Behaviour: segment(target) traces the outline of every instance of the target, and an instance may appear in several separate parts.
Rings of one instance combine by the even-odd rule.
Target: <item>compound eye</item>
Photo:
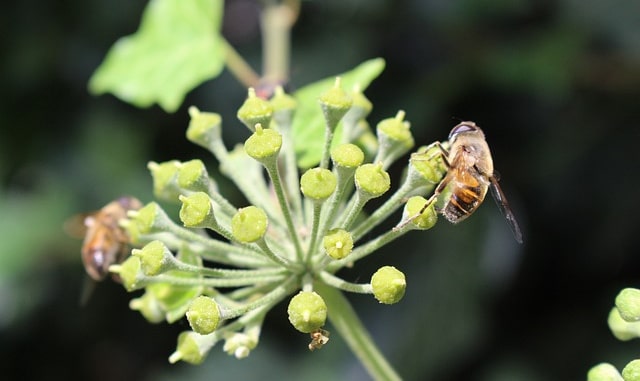
[[[473,122],[463,122],[454,127],[451,131],[449,135],[449,139],[451,140],[452,139],[457,135],[461,133],[468,132],[477,131],[478,129]]]

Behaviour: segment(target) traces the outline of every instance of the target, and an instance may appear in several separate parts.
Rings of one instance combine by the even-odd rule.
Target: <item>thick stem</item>
[[[361,362],[372,378],[376,380],[401,380],[401,378],[389,363],[377,347],[369,334],[352,307],[341,291],[321,283],[317,282],[315,286],[316,291],[322,296],[327,306],[329,314],[329,320],[333,326],[339,333],[348,345],[352,351]]]

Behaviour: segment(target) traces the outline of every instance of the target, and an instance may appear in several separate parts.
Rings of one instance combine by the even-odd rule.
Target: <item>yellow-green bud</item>
[[[394,267],[392,266],[384,266],[377,270],[373,275],[371,279],[371,284],[374,296],[380,303],[387,304],[394,304],[401,300],[405,293],[406,287],[406,282],[405,275]]]
[[[326,253],[332,258],[338,260],[344,258],[351,253],[354,245],[352,235],[348,231],[341,229],[332,229],[323,237],[323,245]]]
[[[197,192],[188,196],[180,195],[179,200],[183,203],[179,213],[179,216],[185,227],[204,228],[211,228],[217,225],[214,214],[213,208],[210,197],[205,192]]]
[[[331,151],[331,157],[334,165],[347,168],[355,168],[361,165],[364,160],[364,154],[362,150],[357,146],[353,144],[348,143],[346,144],[341,144],[334,147]]]
[[[403,214],[403,219],[412,218],[410,222],[415,229],[422,230],[426,230],[432,228],[437,221],[437,213],[435,209],[435,202],[433,202],[420,214],[421,211],[427,203],[426,199],[420,196],[413,196],[406,202]]]
[[[253,206],[240,209],[233,217],[231,223],[232,236],[238,241],[242,243],[251,243],[257,241],[263,237],[266,232],[268,224],[268,219],[266,213],[260,208]]]
[[[137,289],[140,287],[139,282],[142,274],[141,269],[141,262],[139,258],[135,256],[129,256],[125,261],[118,265],[114,265],[110,266],[109,271],[118,274],[121,280],[123,285],[127,291],[132,291]]]
[[[141,234],[145,234],[161,232],[173,223],[172,222],[161,207],[156,202],[151,202],[137,211],[129,211],[128,213],[131,223],[136,225],[137,231]]]
[[[177,177],[177,183],[180,188],[192,191],[201,191],[205,192],[208,191],[210,179],[207,171],[202,161],[198,159],[193,160],[181,163],[178,170]]]
[[[433,144],[426,147],[422,147],[416,152],[411,155],[410,164],[425,180],[432,184],[436,184],[440,182],[447,170],[447,169],[442,159],[440,148]]]
[[[273,109],[269,101],[263,99],[257,96],[253,88],[248,88],[248,96],[238,111],[236,116],[252,131],[254,131],[256,124],[259,124],[268,129],[273,113]]]
[[[615,300],[615,304],[619,311],[620,315],[625,321],[630,322],[635,322],[640,320],[640,290],[633,288],[625,288],[618,294]]]
[[[608,323],[609,327],[613,334],[616,338],[622,341],[627,341],[636,338],[640,337],[640,322],[627,322],[621,317],[618,309],[614,307],[611,311],[608,318]]]
[[[246,358],[250,353],[257,345],[257,341],[258,337],[253,335],[249,335],[244,333],[233,333],[227,338],[223,347],[223,351],[230,355],[234,355],[238,359]]]
[[[273,118],[279,127],[285,127],[290,125],[293,117],[293,114],[297,106],[297,102],[295,98],[285,93],[281,85],[275,88],[274,96],[269,100],[273,109]]]
[[[143,273],[148,276],[154,276],[174,268],[172,259],[174,259],[172,254],[166,246],[161,241],[155,240],[150,242],[141,249],[132,249],[132,255],[140,259],[141,268]]]
[[[399,143],[405,146],[407,149],[412,147],[414,143],[414,140],[410,130],[410,123],[404,120],[405,112],[400,109],[394,118],[388,118],[379,122],[377,126],[377,131],[379,136],[384,136],[391,140]]]
[[[613,365],[606,363],[602,363],[595,366],[590,369],[587,375],[587,381],[624,381],[623,377]]]
[[[191,331],[186,332],[182,332],[178,337],[178,341],[176,350],[169,358],[169,363],[175,363],[181,360],[188,363],[195,364],[201,364],[209,350],[203,350],[200,344],[203,336]]]
[[[630,362],[624,367],[621,373],[624,381],[640,381],[640,360],[637,359]]]
[[[217,304],[213,298],[203,296],[199,296],[193,300],[186,314],[187,319],[192,329],[197,333],[204,335],[211,333],[217,328],[220,321],[220,312]]]
[[[367,196],[371,198],[379,197],[389,190],[390,186],[390,175],[385,171],[380,163],[376,164],[368,163],[370,164],[365,164],[358,167],[355,172],[355,180],[356,188]]]
[[[153,180],[153,190],[156,197],[163,200],[171,201],[175,201],[180,193],[177,184],[177,174],[180,166],[180,162],[176,160],[172,160],[163,163],[149,162],[147,166],[151,173]]]
[[[337,77],[333,87],[322,94],[319,99],[325,120],[328,128],[332,131],[334,131],[338,123],[351,107],[353,102],[351,96],[342,89],[340,77]]]
[[[221,139],[221,126],[222,120],[219,114],[204,112],[200,112],[196,107],[191,106],[188,111],[191,118],[186,134],[188,140],[203,147],[208,148],[211,146],[211,142]]]
[[[139,311],[144,318],[148,321],[152,323],[159,323],[165,320],[165,315],[163,310],[160,304],[156,298],[149,292],[145,292],[141,297],[132,299],[129,304],[130,309],[135,311]]]
[[[259,124],[255,124],[255,131],[246,141],[244,145],[245,151],[249,156],[261,162],[266,159],[276,157],[278,154],[282,145],[282,135],[273,129],[264,128]]]
[[[302,291],[291,299],[288,308],[288,312],[289,320],[294,327],[299,331],[305,333],[309,333],[324,326],[327,315],[327,307],[322,297],[318,293],[307,291]]]
[[[366,118],[371,111],[373,106],[369,99],[364,95],[360,87],[361,86],[356,86],[351,94],[352,101],[352,105],[345,118],[350,120],[355,121]]]
[[[327,199],[335,191],[337,184],[336,175],[329,170],[324,168],[312,168],[305,172],[301,177],[300,184],[302,193],[308,198],[313,200],[320,201]]]

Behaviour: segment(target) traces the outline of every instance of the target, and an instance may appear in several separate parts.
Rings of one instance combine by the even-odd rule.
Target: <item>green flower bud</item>
[[[333,87],[322,94],[319,99],[325,120],[328,128],[332,131],[334,131],[338,123],[351,107],[353,102],[350,96],[341,88],[341,79],[337,77]]]
[[[630,362],[623,368],[622,373],[622,378],[626,381],[640,381],[640,360],[634,360]]]
[[[619,311],[620,315],[625,321],[630,322],[635,322],[640,320],[640,290],[633,288],[625,288],[618,294],[615,300],[615,304]]]
[[[327,307],[322,297],[318,293],[306,291],[302,291],[291,299],[288,308],[288,312],[289,320],[294,327],[299,331],[305,333],[309,333],[324,326],[327,315]]]
[[[323,237],[323,245],[326,253],[332,258],[338,260],[344,258],[351,253],[354,245],[352,235],[348,231],[341,229],[332,229]]]
[[[435,209],[435,202],[432,202],[423,212],[422,210],[428,201],[420,196],[414,196],[409,199],[405,205],[403,216],[403,221],[409,218],[413,218],[410,222],[415,229],[422,230],[426,230],[432,228],[437,221],[437,213]]]
[[[331,157],[335,167],[336,166],[350,168],[355,168],[361,165],[364,160],[364,154],[362,150],[357,146],[353,144],[341,144],[334,147],[331,151]]]
[[[614,307],[611,311],[608,318],[608,323],[609,327],[613,334],[616,338],[622,341],[627,341],[636,338],[640,337],[640,322],[628,322],[623,319],[620,314],[618,309]]]
[[[209,188],[210,178],[204,164],[201,160],[197,159],[181,163],[178,170],[177,177],[177,184],[180,188],[192,191],[199,191],[206,192]]]
[[[588,373],[587,377],[587,381],[624,381],[621,374],[618,371],[613,365],[606,363],[601,363],[591,368]]]
[[[349,119],[354,122],[367,117],[372,110],[373,106],[369,99],[364,95],[360,87],[361,86],[355,86],[351,94],[352,102],[352,106],[344,117],[345,120]]]
[[[136,228],[139,234],[146,234],[162,232],[173,224],[173,223],[160,206],[156,202],[151,202],[142,208],[136,211],[133,210],[128,212],[131,223],[136,225]]]
[[[152,323],[159,323],[165,320],[165,315],[163,310],[160,304],[156,298],[149,292],[145,292],[141,297],[132,299],[129,304],[130,309],[135,311],[139,311],[143,316],[146,320]]]
[[[379,197],[390,189],[390,175],[385,171],[380,163],[376,164],[369,163],[360,166],[356,169],[355,176],[355,180],[356,188],[367,196],[371,198]]]
[[[167,283],[154,283],[146,286],[146,290],[155,298],[164,312],[167,322],[172,323],[183,318],[194,298],[202,294],[203,286],[197,286],[189,287]],[[193,274],[177,272],[172,272],[170,275],[183,278],[197,276]]]
[[[135,290],[141,287],[139,283],[141,279],[142,274],[141,269],[141,262],[139,258],[134,256],[129,256],[125,261],[118,265],[112,265],[109,267],[109,271],[117,274],[120,278],[125,289],[130,292]]]
[[[416,152],[411,155],[410,162],[410,167],[412,167],[427,181],[432,184],[436,184],[440,182],[447,170],[441,155],[442,153],[439,147],[434,144],[426,147],[422,147]]]
[[[237,116],[251,131],[255,131],[256,124],[259,124],[268,129],[273,113],[273,109],[271,105],[268,101],[256,96],[255,90],[252,88],[248,88],[248,96],[243,104],[237,112]]]
[[[180,191],[177,185],[177,174],[180,166],[180,162],[176,160],[172,160],[163,163],[149,162],[147,166],[151,173],[153,180],[153,188],[154,194],[157,198],[168,201],[175,201],[179,195]]]
[[[233,217],[231,223],[232,236],[238,241],[242,243],[251,243],[257,241],[263,237],[266,232],[268,224],[268,219],[266,213],[260,208],[253,206],[240,209]]]
[[[322,201],[328,198],[335,191],[337,184],[336,176],[330,170],[323,168],[311,168],[302,175],[300,182],[302,192],[307,198],[318,201]]]
[[[174,268],[173,263],[173,255],[165,245],[161,241],[155,240],[146,245],[141,249],[132,249],[132,255],[140,259],[141,268],[143,273],[148,276],[154,276]]]
[[[258,161],[262,162],[266,159],[273,158],[277,156],[282,145],[282,136],[276,131],[272,129],[263,129],[261,124],[255,124],[255,131],[246,141],[244,145],[245,151],[248,155]]]
[[[204,112],[200,112],[196,107],[191,106],[188,111],[191,118],[186,134],[188,140],[205,148],[209,148],[212,142],[221,139],[221,126],[222,120],[219,114]]]
[[[406,282],[405,275],[394,267],[392,266],[384,266],[377,270],[373,275],[371,279],[371,284],[374,296],[380,303],[387,304],[394,304],[401,300],[405,293],[406,287]]]
[[[404,111],[400,110],[395,117],[382,120],[377,126],[377,132],[379,144],[379,149],[376,161],[381,161],[388,165],[396,159],[410,150],[415,143],[409,128],[410,126],[409,122],[403,120],[405,115]]]
[[[181,333],[178,337],[178,342],[176,350],[169,358],[169,362],[173,364],[181,360],[196,365],[202,363],[206,356],[210,347],[212,347],[203,345],[203,336],[191,331],[187,331]]]
[[[211,333],[217,328],[220,321],[220,312],[217,304],[213,298],[203,296],[199,296],[193,300],[186,314],[187,319],[192,329],[197,333],[204,335]]]
[[[295,110],[297,107],[297,102],[295,98],[285,93],[281,85],[275,88],[274,96],[271,98],[270,102],[273,109],[273,117],[276,123],[280,127],[290,126]]]
[[[197,192],[188,196],[180,195],[179,200],[183,203],[179,213],[179,216],[185,227],[200,228],[213,228],[217,225],[211,200],[207,194],[203,192]]]

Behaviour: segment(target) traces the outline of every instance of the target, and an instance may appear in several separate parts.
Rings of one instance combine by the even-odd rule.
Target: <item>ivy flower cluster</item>
[[[296,100],[278,87],[270,101],[258,97],[252,88],[237,114],[250,133],[244,144],[228,150],[221,140],[221,119],[220,115],[191,108],[186,138],[211,152],[220,164],[220,172],[231,179],[250,205],[234,205],[222,195],[201,160],[152,162],[148,166],[153,177],[155,198],[179,203],[179,222],[173,221],[158,203],[152,202],[130,213],[123,224],[135,248],[123,263],[111,266],[110,271],[117,273],[128,291],[144,289],[144,293],[131,301],[130,306],[151,322],[173,322],[186,316],[191,329],[179,335],[176,349],[168,360],[200,364],[215,345],[222,342],[224,352],[244,359],[258,344],[263,322],[270,309],[280,302],[287,301],[289,321],[295,329],[310,336],[309,350],[319,349],[330,340],[325,321],[338,320],[344,309],[329,300],[335,291],[370,294],[383,304],[394,304],[403,297],[407,283],[404,274],[393,266],[384,266],[374,273],[368,283],[354,283],[337,275],[340,269],[351,266],[409,231],[430,229],[436,223],[437,215],[433,205],[425,209],[425,197],[445,175],[446,169],[435,145],[420,148],[410,156],[405,177],[390,193],[392,179],[387,170],[392,163],[413,149],[414,141],[403,111],[377,124],[375,138],[365,119],[373,107],[360,90],[344,91],[338,78],[333,87],[318,96],[325,126],[324,149],[318,166],[301,171],[297,166],[293,140],[292,122],[296,108]],[[404,206],[403,213],[396,227],[364,242],[373,228]],[[389,194],[388,198],[370,214],[363,211],[367,202]]]
[[[617,339],[623,341],[628,341],[633,339],[640,338],[640,289],[632,288],[624,288],[617,296],[615,300],[615,305],[609,314],[608,323],[610,330]],[[590,369],[587,377],[588,381],[636,381],[640,380],[640,359],[635,359],[626,364],[621,372],[613,365],[609,363],[601,363]]]

